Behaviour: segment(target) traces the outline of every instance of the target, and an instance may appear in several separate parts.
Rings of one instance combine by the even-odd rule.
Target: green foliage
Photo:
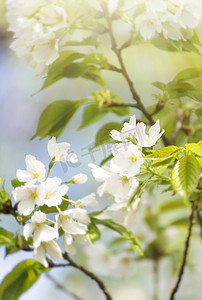
[[[20,182],[16,177],[15,179],[11,180],[11,183],[14,188],[21,186],[25,184],[24,182]]]
[[[174,190],[186,200],[188,200],[190,196],[194,191],[197,186],[199,180],[200,172],[200,166],[195,156],[187,154],[179,159],[174,166],[171,173],[171,182]]]
[[[137,237],[131,232],[127,231],[125,227],[116,223],[110,219],[102,219],[102,220],[91,217],[91,220],[94,224],[99,225],[103,225],[108,228],[117,232],[121,235],[123,239],[130,243],[131,246],[133,250],[137,251],[140,255],[143,255],[142,248],[141,250],[141,245]]]
[[[195,32],[193,36],[190,40],[184,41],[183,40],[175,41],[170,39],[166,39],[161,35],[152,39],[151,42],[154,46],[162,50],[170,52],[183,52],[181,51],[189,52],[193,52],[200,55],[200,52],[196,46],[199,45],[200,45],[200,43],[196,34]]]
[[[192,68],[188,68],[183,70],[176,74],[176,75],[173,80],[178,81],[185,81],[199,77],[201,77],[202,75],[202,68],[200,67],[194,67]]]
[[[80,127],[80,129],[81,129],[95,122],[96,122],[101,119],[107,114],[107,110],[105,109],[99,108],[97,103],[93,103],[85,107],[83,112],[82,123]]]
[[[41,211],[47,214],[52,213],[57,213],[58,211],[58,210],[55,206],[49,207],[46,205],[44,205],[40,207],[40,211]],[[63,211],[67,209],[68,207],[68,202],[64,200],[63,200],[61,204],[58,206],[61,211]]]
[[[111,139],[109,135],[111,131],[112,130],[116,130],[120,131],[122,127],[122,124],[115,122],[110,122],[101,127],[99,131],[97,132],[96,136],[95,143],[94,147],[97,147],[103,144],[108,143],[112,141],[112,137]]]
[[[69,50],[61,53],[59,58],[49,67],[48,74],[44,83],[41,89],[42,90],[63,78],[75,78],[82,77],[86,79],[91,80],[97,83],[102,86],[105,86],[105,81],[101,77],[100,71],[103,67],[103,69],[108,69],[108,64],[106,59],[103,54],[98,53],[94,53],[87,55],[71,50]]]
[[[18,300],[20,296],[34,284],[41,274],[43,272],[45,272],[49,270],[45,268],[40,264],[40,263],[34,260],[25,260],[17,265],[3,280],[0,285],[0,299]]]
[[[30,238],[27,242],[24,237],[24,236],[17,235],[2,228],[0,228],[0,246],[5,246],[6,248],[6,255],[11,254],[18,251],[23,248],[27,248],[27,244],[28,245],[32,244],[32,239]]]
[[[164,158],[164,159],[169,158],[174,156],[174,157],[181,153],[184,149],[185,148],[180,148],[176,146],[170,146],[162,148],[159,150],[151,150],[149,151],[153,153],[144,157],[145,159],[156,160]]]
[[[41,139],[45,138],[46,136],[53,137],[53,136],[58,137],[64,128],[73,116],[76,111],[85,100],[85,99],[81,100],[74,101],[66,100],[61,100],[55,101],[48,105],[42,113],[40,117],[36,133],[32,138],[33,139],[37,137],[37,136],[41,137]]]
[[[98,228],[92,218],[91,217],[91,222],[88,227],[88,229],[87,236],[92,245],[95,243],[93,242],[97,240],[100,239],[100,232]]]

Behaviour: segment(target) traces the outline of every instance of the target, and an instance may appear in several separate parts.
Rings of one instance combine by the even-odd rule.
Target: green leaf
[[[187,155],[183,157],[182,157],[177,161],[172,170],[171,175],[171,182],[174,190],[186,200],[188,200],[190,195],[192,194],[197,186],[199,180],[200,172],[200,166],[196,158],[192,155]]]
[[[45,81],[43,87],[40,89],[42,90],[47,87],[59,80],[65,77],[68,78],[75,78],[82,77],[86,79],[91,80],[103,86],[105,85],[105,81],[101,77],[100,72],[101,68],[108,68],[107,61],[103,54],[97,53],[93,53],[88,55],[81,53],[68,50],[70,51],[65,51],[61,53],[59,58],[49,67],[48,74]]]
[[[120,107],[116,106],[118,107],[109,107],[108,109],[110,112],[115,114],[119,116],[123,116],[130,115],[130,111],[129,107]]]
[[[151,166],[153,170],[159,174],[163,174],[168,168],[168,166],[172,163],[175,158],[173,155],[172,157],[170,157],[165,159],[165,158],[157,160],[153,160]]]
[[[55,213],[59,211],[58,210],[57,207],[53,206],[54,207],[49,207],[46,205],[44,205],[40,207],[40,211],[41,211],[47,214],[51,213]],[[63,211],[66,210],[68,207],[68,202],[64,200],[63,200],[61,204],[58,206],[62,212]]]
[[[7,247],[9,247],[12,243],[13,245],[13,238],[14,234],[5,230],[6,229],[0,228],[0,246],[5,245]]]
[[[200,143],[199,141],[199,143],[195,144],[197,143],[191,143],[185,144],[187,150],[189,150],[196,155],[202,157],[202,145]]]
[[[113,156],[111,153],[110,155],[102,160],[100,164],[101,167],[111,159],[113,158]]]
[[[172,52],[183,52],[181,51],[189,52],[193,52],[199,54],[200,54],[199,50],[195,47],[194,43],[198,44],[194,40],[186,41],[181,40],[179,41],[175,41],[170,39],[166,39],[161,35],[159,35],[159,36],[152,39],[151,42],[154,46],[162,50]]]
[[[91,222],[88,227],[88,229],[87,236],[89,240],[92,243],[90,244],[94,244],[94,242],[99,239],[100,239],[100,232],[98,228],[95,223],[91,220]]]
[[[21,186],[25,184],[25,182],[21,182],[16,178],[12,180],[11,179],[11,183],[14,188]]]
[[[31,244],[32,244],[32,240],[31,237],[28,241],[26,240],[25,240],[24,236],[16,235],[11,232],[4,230],[6,229],[0,228],[0,246],[5,246],[6,248],[6,255],[11,254],[18,251],[24,246]]]
[[[103,127],[102,126],[98,132],[97,131],[95,143],[94,147],[97,147],[103,144],[108,143],[112,141],[112,139],[109,135],[112,129],[120,131],[122,127],[122,124],[115,122],[112,122],[105,124]]]
[[[198,89],[199,90],[188,90],[186,94],[186,96],[191,98],[192,99],[196,101],[202,102],[202,90]]]
[[[79,59],[83,58],[86,55],[84,54],[69,50],[61,53],[59,58],[49,67],[48,74],[44,83],[41,89],[42,90],[51,85],[62,78],[65,77],[64,74],[65,71],[72,62]]]
[[[40,264],[40,263],[34,260],[25,260],[17,265],[3,280],[0,285],[0,299],[4,300],[5,299],[14,300],[18,300],[21,295],[32,286],[37,279],[38,279],[42,272],[45,272],[49,270],[45,268]]]
[[[148,159],[152,160],[165,158],[169,158],[175,156],[176,156],[184,150],[184,148],[180,148],[176,146],[167,146],[169,147],[165,147],[159,150],[149,150],[152,151],[152,154],[145,156],[144,159]]]
[[[36,133],[31,139],[32,140],[38,136],[42,139],[46,137],[46,136],[53,137],[53,136],[58,137],[72,117],[81,104],[85,101],[85,99],[83,100],[72,101],[68,100],[61,100],[55,101],[48,105],[42,113],[40,117]]]
[[[104,117],[107,113],[106,109],[99,108],[98,105],[99,104],[94,103],[92,104],[90,104],[85,107],[83,113],[82,123],[79,129],[81,129],[95,122],[96,122]]]
[[[176,74],[176,75],[173,80],[178,81],[185,81],[199,77],[201,77],[202,75],[202,68],[200,67],[193,67],[191,68],[187,68],[183,70]]]
[[[116,223],[110,219],[101,220],[93,217],[91,217],[92,222],[97,225],[103,225],[119,233],[124,239],[130,243],[131,247],[141,255],[143,255],[142,248],[141,250],[141,245],[137,237],[131,232],[127,231],[125,227]]]
[[[202,116],[202,108],[199,108],[195,110],[195,114],[200,117]]]
[[[151,84],[158,88],[162,90],[165,90],[166,86],[167,85],[159,81],[156,81]]]

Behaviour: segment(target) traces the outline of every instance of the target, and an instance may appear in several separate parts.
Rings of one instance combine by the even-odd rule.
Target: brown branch
[[[106,106],[111,107],[128,107],[137,108],[138,110],[138,108],[137,104],[129,103],[123,103],[113,102],[109,105]]]
[[[55,285],[56,287],[62,291],[67,295],[70,296],[68,295],[72,296],[73,299],[78,300],[82,300],[81,298],[71,291],[68,290],[60,283],[54,278],[49,274],[46,274],[46,277],[50,279]]]
[[[105,295],[107,300],[112,300],[112,298],[103,282],[103,281],[96,276],[95,275],[95,274],[89,271],[80,265],[75,262],[65,253],[63,256],[65,260],[66,259],[69,263],[69,266],[71,266],[79,270],[96,282]]]
[[[187,238],[185,242],[185,246],[183,255],[183,259],[181,265],[176,284],[172,291],[170,298],[170,300],[174,300],[175,295],[177,292],[182,279],[182,278],[186,264],[187,256],[189,248],[191,235],[194,222],[195,218],[195,216],[197,208],[197,204],[193,201],[192,203],[192,207],[190,216],[189,221],[189,225]]]
[[[199,211],[197,213],[197,217],[200,227],[200,236],[202,240],[202,217]]]
[[[113,33],[112,24],[112,20],[111,20],[109,15],[108,10],[106,3],[103,3],[103,8],[108,25],[108,30],[111,42],[111,47],[113,51],[116,55],[118,59],[120,66],[121,73],[125,79],[128,85],[131,92],[133,98],[136,102],[136,108],[137,108],[143,113],[150,123],[152,126],[155,122],[152,117],[152,115],[148,113],[145,107],[142,102],[140,97],[138,93],[134,87],[133,83],[126,69],[122,56],[122,51],[124,48],[122,47],[118,49],[115,38]],[[164,136],[162,136],[163,141],[166,147],[167,146],[171,144],[169,140]]]
[[[154,261],[154,291],[153,300],[158,300],[158,283],[159,267],[159,261],[160,260],[156,259]]]

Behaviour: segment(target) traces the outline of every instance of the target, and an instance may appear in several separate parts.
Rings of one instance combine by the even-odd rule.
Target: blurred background
[[[0,5],[0,176],[5,183],[6,190],[10,193],[13,189],[9,181],[16,177],[16,169],[25,169],[25,154],[33,154],[48,167],[49,159],[47,151],[47,145],[48,139],[29,141],[35,132],[40,114],[47,105],[55,100],[68,99],[72,100],[79,99],[89,96],[89,90],[99,91],[99,86],[83,79],[63,79],[39,93],[45,79],[36,76],[33,70],[16,58],[14,53],[9,48],[12,38],[12,34],[8,33],[5,15],[5,2],[1,0]],[[145,104],[150,106],[153,102],[152,95],[157,90],[150,84],[158,80],[164,82],[171,80],[178,71],[190,66],[202,66],[202,57],[196,54],[182,53],[169,53],[156,49],[151,45],[147,44],[131,47],[124,52],[125,62],[132,79]],[[91,154],[89,150],[92,146],[96,134],[99,128],[108,121],[120,121],[120,117],[113,115],[107,116],[102,120],[82,130],[78,131],[81,121],[82,112],[80,108],[67,127],[57,140],[71,143],[71,150],[78,155],[80,163],[73,167],[69,165],[63,165],[59,164],[51,171],[53,176],[59,176],[66,181],[79,172],[86,173],[89,177],[88,182],[81,188],[71,186],[69,194],[70,199],[76,200],[92,192],[96,192],[97,185],[91,176],[87,163],[94,163],[98,164],[107,156],[106,149],[99,148]],[[132,299],[143,300],[150,300],[153,296],[154,285],[153,264],[147,260],[135,264],[133,276],[128,278],[114,279],[107,277],[102,277],[112,294],[114,300]],[[201,282],[202,274],[202,265],[201,258],[202,248],[194,237],[191,243],[190,255],[192,259],[189,266],[186,270],[177,299],[186,300],[202,300]],[[52,276],[65,285],[69,291],[74,291],[83,300],[104,299],[96,284],[75,270],[65,270],[60,269],[49,272]],[[43,300],[50,299],[75,299],[70,295],[69,297],[56,287],[46,275],[42,275],[32,288],[21,296],[20,300],[33,299]],[[131,99],[131,95],[123,78],[118,74],[102,71],[108,88],[128,103]],[[175,281],[175,276],[170,276],[167,271],[170,267],[168,259],[164,259],[159,267],[159,300],[167,299],[167,296]],[[4,248],[0,248],[0,281],[19,261],[33,257],[30,253],[19,252],[5,258]],[[14,219],[8,216],[1,216],[0,226],[12,232],[21,231]],[[108,48],[105,53],[116,63],[114,56]],[[117,35],[124,36],[124,28],[117,28]],[[82,254],[78,254],[78,258],[82,263]],[[182,238],[182,246],[186,233],[186,229]],[[131,115],[136,111],[131,110]]]

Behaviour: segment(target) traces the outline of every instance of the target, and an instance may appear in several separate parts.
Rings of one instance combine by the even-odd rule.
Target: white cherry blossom
[[[142,157],[142,153],[143,152],[139,151],[138,146],[133,144],[134,143],[128,142],[130,143],[122,143],[113,145],[112,149],[112,153],[114,156],[111,161],[110,165],[110,169],[116,173],[118,173],[124,176],[131,177],[138,174],[140,172],[140,168],[144,161]]]
[[[45,179],[45,167],[43,163],[35,158],[34,156],[30,155],[26,155],[25,162],[27,168],[26,170],[22,170],[18,169],[16,174],[19,181],[24,182],[31,184],[35,183],[37,181],[41,182],[42,181]]]
[[[60,214],[56,215],[56,227],[58,230],[61,226],[65,233],[72,235],[85,235],[87,231],[88,227],[87,227],[90,221],[90,220],[87,214],[87,211],[83,209],[79,208],[74,208],[63,211]]]
[[[60,205],[62,201],[62,196],[63,196],[67,193],[68,189],[68,186],[66,185],[61,185],[61,179],[56,177],[52,177],[54,178],[49,178],[38,187],[39,191],[44,195],[43,199],[41,196],[41,200],[40,205],[46,204],[49,207]]]
[[[110,136],[115,140],[123,142],[126,141],[128,141],[128,138],[134,138],[136,131],[136,118],[134,114],[132,117],[131,115],[129,122],[125,122],[121,131],[122,132],[116,131],[118,130],[113,130],[110,132]]]
[[[144,147],[149,147],[153,146],[162,135],[164,132],[164,130],[163,129],[160,133],[160,129],[159,120],[157,120],[155,124],[149,129],[149,134],[148,136],[145,132],[146,126],[143,122],[138,123],[137,125],[136,132],[136,136],[138,143],[139,146]]]
[[[68,154],[67,152],[70,148],[70,144],[68,143],[62,142],[64,143],[57,143],[55,137],[52,137],[49,141],[47,146],[49,155],[51,159],[53,159],[58,162],[64,162],[69,161],[73,163],[76,163],[78,160],[76,154],[72,153]]]
[[[58,232],[55,228],[51,227],[46,224],[45,223],[46,218],[46,214],[40,211],[36,211],[38,212],[35,212],[31,219],[30,223],[26,224],[24,227],[24,235],[27,240],[33,233],[33,244],[34,248],[36,248],[40,246],[41,242],[47,242],[53,240],[54,238],[58,238]]]
[[[96,199],[95,193],[92,193],[76,201],[75,203],[77,207],[81,207],[82,209],[82,207],[93,206],[98,206],[98,203]]]
[[[45,242],[41,242],[41,244],[37,247],[34,249],[34,253],[33,254],[36,259],[37,260],[47,268],[48,268],[49,265],[47,260],[46,257],[46,253],[49,254],[52,259],[56,261],[59,261],[63,259],[62,252],[59,246],[54,240],[52,240]]]
[[[18,208],[19,214],[24,215],[24,216],[27,215],[31,214],[35,207],[35,205],[40,205],[41,203],[41,198],[43,198],[44,197],[43,192],[39,190],[39,186],[31,185],[23,185],[25,186],[16,187],[12,193],[13,196],[16,202],[20,202],[18,204]]]
[[[159,16],[157,14],[149,12],[144,12],[137,17],[134,22],[136,30],[138,31],[143,38],[145,40],[149,40],[155,36],[155,35],[160,33],[162,29],[162,27]]]

